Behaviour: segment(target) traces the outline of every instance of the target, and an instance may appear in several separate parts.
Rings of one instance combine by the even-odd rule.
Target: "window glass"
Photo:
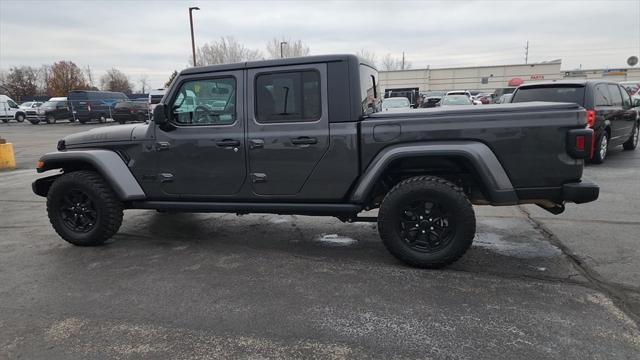
[[[629,94],[624,87],[621,90],[623,105],[623,106],[625,109],[631,107],[631,99]]]
[[[360,81],[362,114],[364,115],[380,111],[379,91],[377,79],[378,74],[376,70],[366,65],[360,65]]]
[[[622,105],[622,99],[620,91],[618,86],[613,84],[609,84],[608,86],[611,99],[612,106],[616,106],[621,107]]]
[[[265,123],[312,121],[318,120],[321,115],[320,76],[317,71],[310,70],[308,71],[288,72],[257,75],[256,80],[256,118],[258,122]]]
[[[566,85],[554,85],[550,86],[540,86],[522,87],[517,89],[512,98],[511,102],[515,103],[539,101],[556,102],[568,102],[583,105],[584,93],[584,86]]]
[[[19,108],[19,106],[13,101],[12,100],[8,100],[7,102],[10,108]]]
[[[600,84],[595,86],[595,106],[611,106],[610,96],[606,86],[606,84]]]
[[[236,80],[232,77],[224,77],[215,79],[197,80],[187,81],[181,85],[172,106],[172,121],[179,125],[226,125],[233,124],[236,119]]]

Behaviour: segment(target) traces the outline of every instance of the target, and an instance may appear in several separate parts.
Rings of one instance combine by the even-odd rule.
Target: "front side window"
[[[304,122],[310,122],[318,120],[321,115],[320,74],[313,70],[299,71],[257,75],[255,85],[255,99],[256,107],[255,112],[256,120],[261,123]]]
[[[171,107],[172,111],[172,121],[178,125],[229,125],[235,123],[236,119],[236,82],[234,77],[225,77],[224,78],[197,80],[186,81],[180,87]]]
[[[13,101],[12,100],[8,100],[7,102],[10,108],[19,108],[19,106]]]
[[[631,107],[631,103],[632,104],[630,96],[624,87],[621,90],[623,105],[623,106],[625,109]]]

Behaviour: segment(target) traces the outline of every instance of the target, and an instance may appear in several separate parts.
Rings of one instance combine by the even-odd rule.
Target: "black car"
[[[536,101],[565,102],[576,103],[587,109],[587,126],[595,130],[595,144],[592,148],[590,160],[595,163],[602,163],[606,157],[608,149],[621,145],[627,150],[633,150],[637,147],[640,128],[638,112],[634,107],[640,105],[633,103],[627,91],[617,83],[598,80],[581,80],[577,81],[563,81],[539,83],[519,86],[514,93],[511,102],[516,103]]]
[[[49,124],[55,123],[59,120],[64,119],[68,119],[73,122],[67,100],[48,100],[36,109],[30,110],[27,111],[27,120],[33,124],[36,125],[43,121]]]
[[[149,106],[145,98],[144,101],[121,101],[115,105],[112,111],[112,116],[114,120],[122,124],[126,123],[128,121],[145,121],[149,119]]]
[[[106,119],[112,117],[112,111],[115,105],[119,102],[129,100],[127,96],[121,92],[98,91],[74,90],[69,92],[67,97],[72,109],[73,117],[81,123],[85,123],[92,120],[98,120],[101,122],[106,122]]]
[[[151,209],[163,211],[296,214],[337,217],[343,221],[377,221],[381,239],[391,253],[410,265],[429,268],[442,267],[458,259],[470,246],[477,230],[473,204],[510,205],[533,202],[555,214],[563,212],[565,202],[583,203],[598,199],[599,187],[582,179],[583,159],[588,156],[594,130],[586,128],[585,111],[577,104],[557,103],[511,104],[500,106],[460,106],[422,111],[380,112],[376,68],[353,55],[323,55],[199,67],[182,70],[153,111],[153,122],[104,127],[70,135],[58,141],[57,151],[44,155],[38,163],[38,172],[61,169],[32,183],[34,193],[47,197],[47,210],[52,226],[62,238],[77,246],[101,245],[119,230],[125,209]],[[359,213],[378,208],[377,217],[364,217]]]

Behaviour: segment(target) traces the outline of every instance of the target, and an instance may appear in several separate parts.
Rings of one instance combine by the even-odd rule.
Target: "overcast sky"
[[[248,47],[264,50],[266,42],[273,37],[288,37],[302,40],[310,46],[312,54],[341,53],[355,53],[363,48],[375,52],[380,59],[386,52],[400,57],[403,50],[414,68],[524,63],[524,43],[529,40],[529,62],[562,59],[562,69],[616,67],[624,67],[629,56],[640,55],[640,0],[602,1],[317,1],[260,2],[238,1],[29,1],[0,0],[0,70],[19,65],[39,66],[61,60],[70,60],[82,67],[90,65],[98,78],[108,68],[115,67],[127,73],[136,86],[141,74],[147,74],[153,87],[160,87],[174,69],[183,69],[189,65],[191,51],[187,7],[198,6],[202,9],[194,13],[196,45],[216,40],[222,36],[232,36]]]

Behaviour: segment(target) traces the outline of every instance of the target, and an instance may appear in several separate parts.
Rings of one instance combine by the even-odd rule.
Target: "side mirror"
[[[166,109],[164,105],[165,104],[158,103],[154,109],[153,114],[153,120],[156,125],[163,125],[167,123],[168,122],[168,118],[166,113]]]

